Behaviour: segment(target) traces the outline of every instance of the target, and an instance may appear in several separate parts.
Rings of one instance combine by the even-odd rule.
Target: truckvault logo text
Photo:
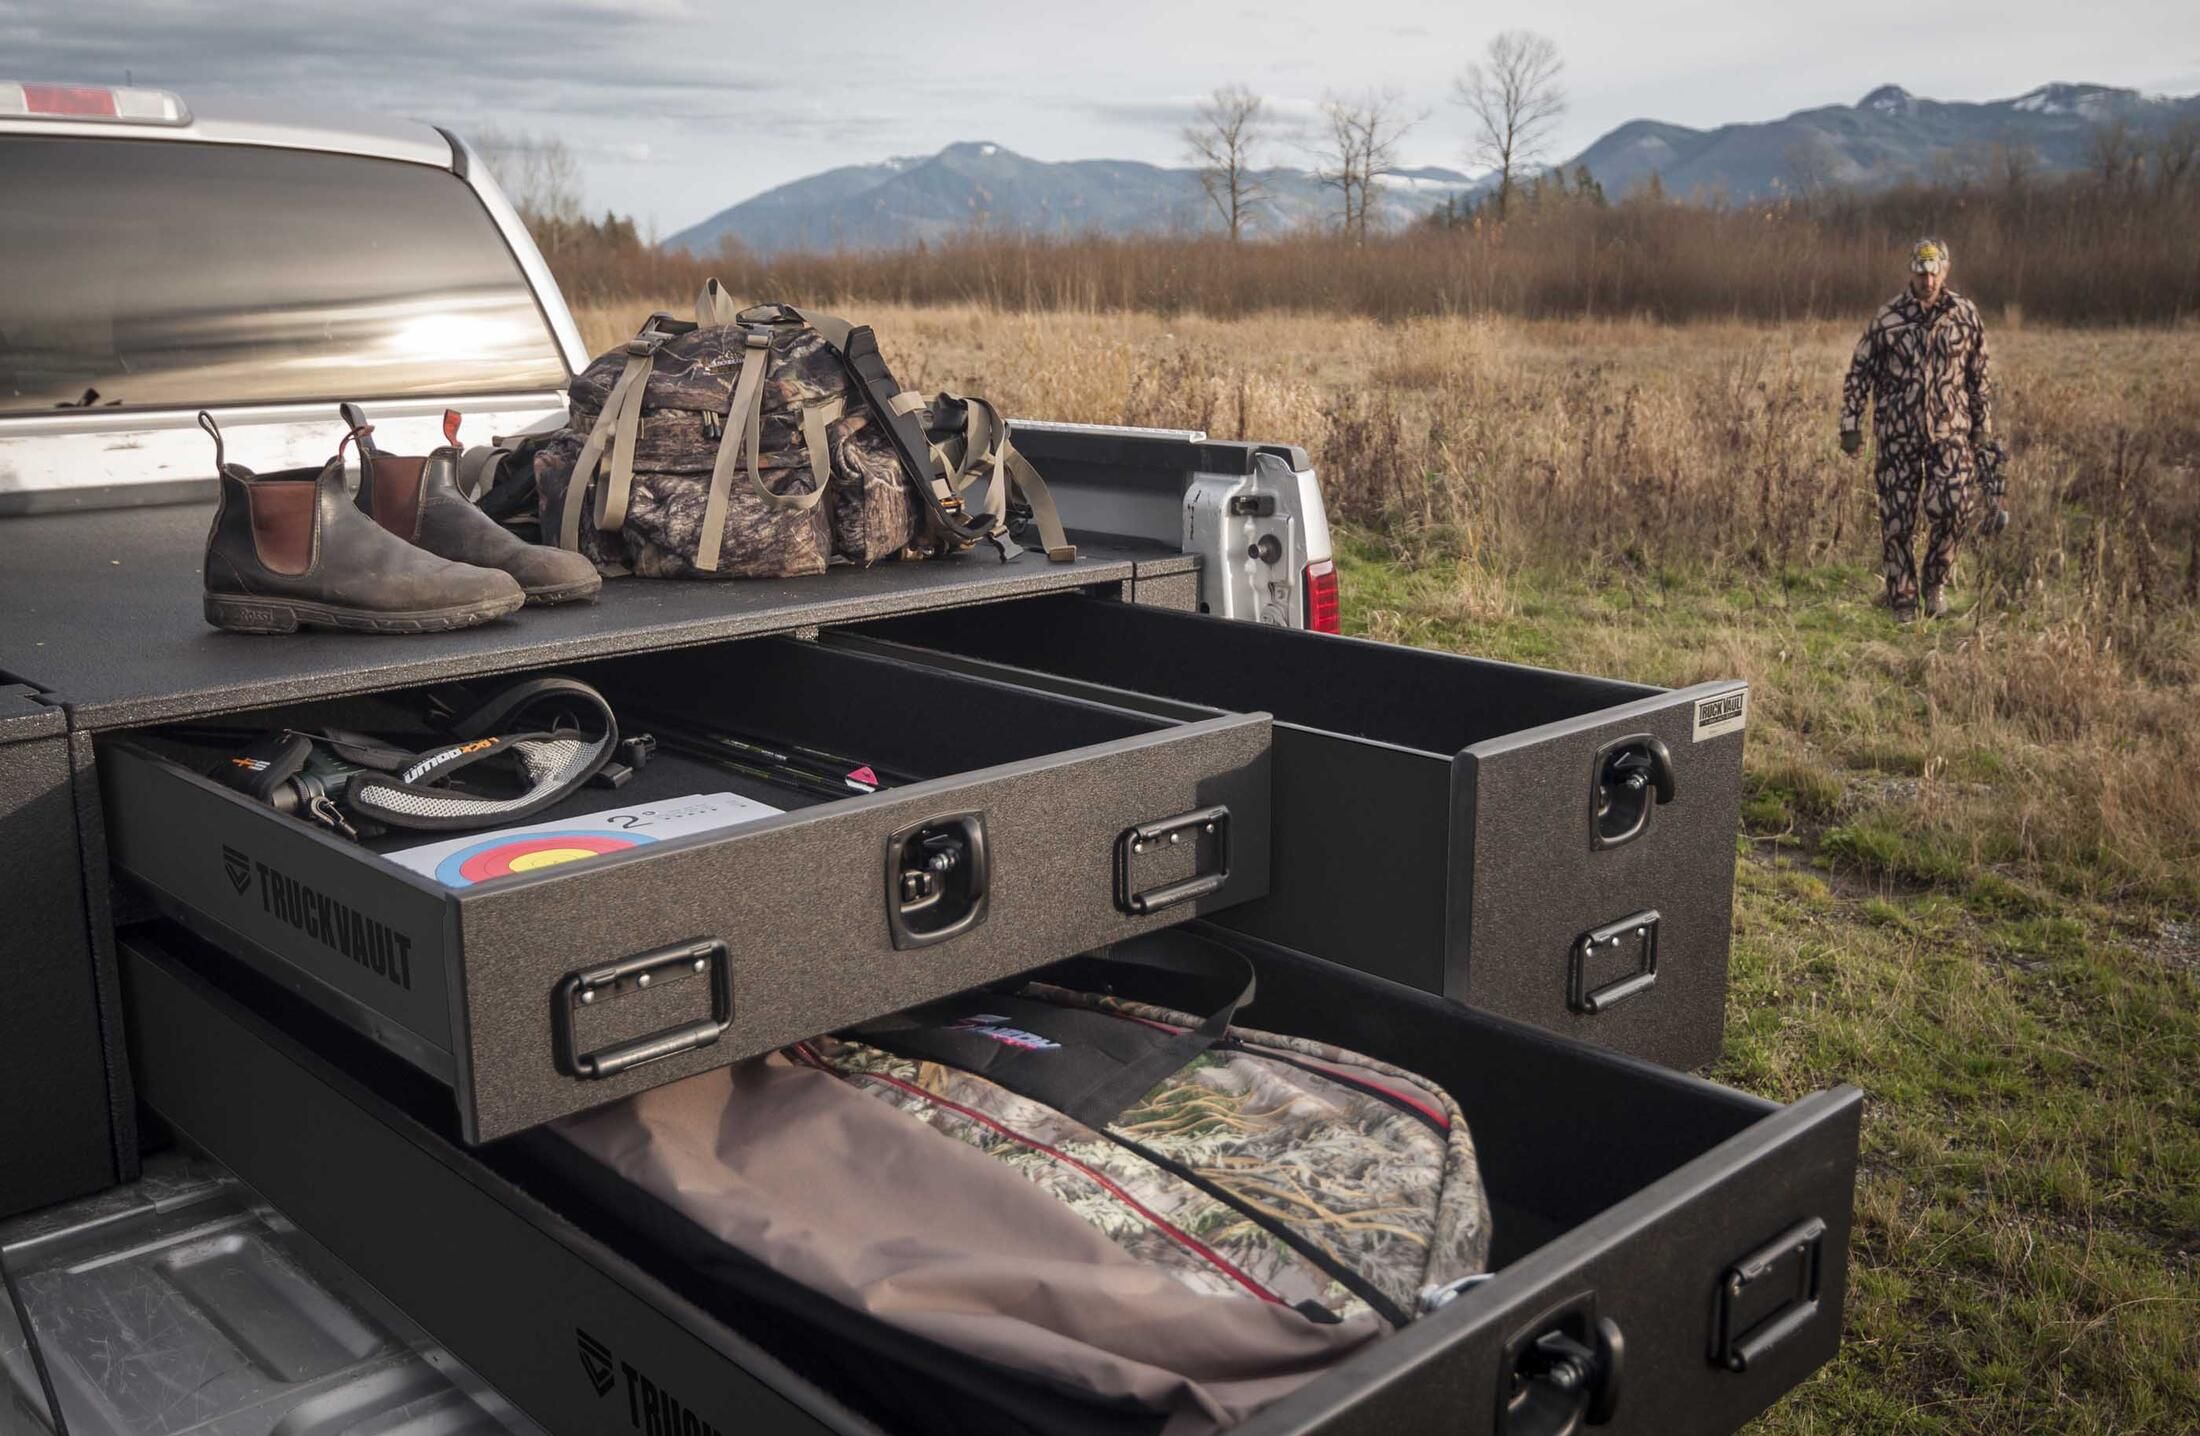
[[[263,911],[343,957],[405,989],[411,990],[410,937],[342,902],[232,848],[223,847],[224,870],[241,897],[245,892],[256,872]]]
[[[702,1419],[685,1404],[630,1363],[615,1360],[607,1346],[581,1328],[575,1331],[582,1368],[599,1397],[607,1396],[622,1376],[625,1383],[631,1427],[645,1436],[721,1436],[717,1429]]]

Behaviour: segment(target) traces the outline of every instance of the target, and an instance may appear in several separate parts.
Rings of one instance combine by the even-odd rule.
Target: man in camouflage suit
[[[1857,345],[1844,387],[1840,437],[1843,450],[1853,457],[1863,450],[1862,422],[1867,400],[1873,406],[1878,511],[1882,528],[1886,600],[1899,622],[1913,622],[1920,604],[1920,580],[1913,539],[1921,504],[1929,528],[1922,574],[1922,605],[1930,617],[1946,613],[1945,587],[1973,509],[1977,464],[1974,447],[1991,443],[1989,351],[1977,306],[1945,285],[1952,258],[1946,244],[1928,238],[1913,246],[1909,287],[1881,309]]]

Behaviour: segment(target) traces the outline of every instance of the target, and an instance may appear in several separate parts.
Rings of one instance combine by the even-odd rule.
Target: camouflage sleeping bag
[[[568,387],[570,424],[536,451],[532,469],[543,541],[583,552],[605,571],[651,577],[778,577],[821,572],[836,559],[867,566],[884,559],[941,553],[989,538],[1005,545],[1010,528],[1026,518],[1040,529],[1050,558],[1073,558],[1043,482],[1009,441],[1006,427],[983,402],[942,395],[930,404],[899,390],[866,328],[776,303],[740,310],[712,280],[698,299],[696,323],[654,314],[632,341],[592,362]]]
[[[559,1135],[676,1214],[676,1221],[847,1311],[927,1344],[915,1368],[934,1375],[960,1358],[994,1374],[960,1384],[1011,1404],[1035,1391],[1143,1415],[1171,1434],[1231,1425],[1375,1338],[1441,1306],[1487,1263],[1491,1227],[1472,1140],[1452,1098],[1413,1073],[1327,1045],[1230,1025],[1252,975],[1242,955],[1188,934],[1164,931],[1064,966],[1018,989],[964,995],[663,1088],[559,1124]],[[1095,989],[1184,992],[1189,982],[1205,1017]],[[1086,1417],[1050,1409],[1034,1429],[1083,1429]],[[962,1408],[952,1429],[1027,1429],[979,1422]],[[844,1326],[828,1346],[862,1345]],[[689,1245],[684,1260],[708,1261],[708,1248]]]

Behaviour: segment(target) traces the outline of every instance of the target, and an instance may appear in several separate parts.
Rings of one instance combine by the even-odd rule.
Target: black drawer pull
[[[1621,1001],[1654,988],[1657,979],[1660,912],[1644,910],[1584,934],[1574,943],[1568,973],[1568,1007],[1579,1014],[1598,1015]],[[1590,987],[1590,963],[1600,955],[1619,955],[1631,944],[1634,948],[1633,971],[1599,986]]]
[[[604,1079],[651,1062],[713,1044],[731,1025],[733,1008],[729,950],[723,940],[705,939],[661,948],[566,975],[553,991],[553,1054],[559,1071],[584,1079]],[[676,976],[688,972],[708,974],[712,1015],[586,1052],[578,1051],[574,1027],[576,1012],[616,1000],[634,1000]]]
[[[1130,828],[1118,837],[1115,850],[1115,898],[1119,910],[1140,917],[1219,891],[1228,880],[1230,869],[1230,809],[1226,806],[1213,806]],[[1134,866],[1139,858],[1148,853],[1183,848],[1188,839],[1204,868],[1194,875],[1143,891],[1135,890]]]
[[[1728,1268],[1721,1281],[1715,1363],[1741,1374],[1814,1320],[1820,1308],[1825,1221],[1813,1217],[1798,1224]]]

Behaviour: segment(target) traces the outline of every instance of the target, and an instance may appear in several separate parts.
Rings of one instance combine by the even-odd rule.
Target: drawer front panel
[[[1743,736],[1738,730],[1695,743],[1692,736],[1698,705],[1740,690],[1732,683],[1683,690],[1568,723],[1474,746],[1458,759],[1448,993],[1478,1007],[1674,1067],[1696,1067],[1718,1060],[1723,1040]],[[1599,846],[1592,798],[1602,754],[1607,762],[1631,749],[1670,763],[1672,797],[1662,802],[1648,785],[1641,830],[1615,844]]]
[[[806,810],[709,843],[596,863],[525,883],[469,890],[458,897],[466,963],[467,1054],[472,1078],[471,1137],[483,1141],[726,1062],[1018,972],[1268,891],[1270,725],[1264,717],[1225,717],[987,771],[982,777],[917,784],[856,804]],[[602,1079],[560,1071],[550,1017],[554,992],[569,975],[612,959],[703,940],[724,943],[732,981],[730,1026],[713,1044]],[[990,870],[983,921],[936,944],[897,949],[890,929],[885,871],[888,840],[897,832],[967,815],[982,823]],[[1141,916],[1122,909],[1116,872],[1119,841],[1131,827],[1215,807],[1227,808],[1228,879],[1215,891]],[[1215,861],[1211,842],[1195,841],[1169,859],[1137,857],[1132,871],[1139,890],[1164,887]],[[702,985],[693,983],[688,1005],[661,1008],[665,1023],[699,1017]],[[614,1043],[637,1034],[607,1025],[594,1040]]]

